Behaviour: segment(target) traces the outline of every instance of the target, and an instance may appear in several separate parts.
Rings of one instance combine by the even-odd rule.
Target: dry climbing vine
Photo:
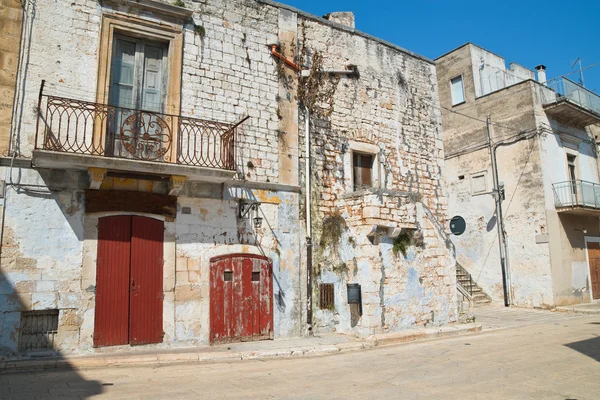
[[[323,73],[323,55],[316,50],[312,56],[312,64],[309,76],[300,76],[298,84],[298,89],[297,93],[298,99],[303,105],[307,107],[311,114],[318,118],[324,119],[330,117],[334,110],[334,96],[341,77]],[[308,50],[306,46],[307,41],[306,36],[306,26],[303,22],[302,27],[302,48],[300,54],[300,60],[308,60]]]
[[[322,72],[323,68],[323,58],[320,52],[315,52],[312,57],[312,67],[309,76],[299,78],[298,94],[298,98],[301,103],[308,108],[311,114],[319,118],[327,118],[334,112],[334,97],[340,78],[339,76],[332,76]]]

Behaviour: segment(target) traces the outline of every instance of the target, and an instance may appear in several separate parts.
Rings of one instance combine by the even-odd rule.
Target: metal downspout
[[[305,116],[305,207],[306,229],[307,270],[307,327],[308,335],[312,337],[312,313],[313,309],[312,298],[312,249],[311,226],[311,204],[310,187],[311,183],[310,174],[310,115],[307,106],[304,106]]]

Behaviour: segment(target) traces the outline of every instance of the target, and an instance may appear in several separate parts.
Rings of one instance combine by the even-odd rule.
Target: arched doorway
[[[163,334],[163,255],[164,225],[163,221],[141,216],[119,215],[100,218],[98,222],[98,247],[96,273],[96,297],[94,331],[94,347],[129,344],[136,345],[162,342]]]
[[[232,254],[211,258],[210,263],[210,343],[219,343],[273,339],[273,300],[272,270],[270,261],[266,257],[249,254]]]

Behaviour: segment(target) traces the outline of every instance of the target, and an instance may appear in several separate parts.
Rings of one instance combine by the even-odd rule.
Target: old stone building
[[[547,80],[544,65],[537,66],[537,81],[533,71],[514,63],[507,67],[503,58],[473,44],[468,43],[436,59],[444,133],[445,163],[444,176],[449,188],[449,215],[461,215],[466,221],[466,233],[452,238],[455,245],[457,263],[464,267],[463,276],[469,276],[495,301],[504,301],[501,255],[506,254],[509,303],[529,307],[546,307],[587,302],[600,298],[599,232],[600,194],[596,145],[590,133],[600,121],[600,96],[564,77]],[[497,160],[498,186],[494,185],[494,180],[488,136],[488,116],[491,139]],[[508,252],[501,253],[497,225],[503,223]],[[497,195],[502,198],[502,212],[498,218],[494,200]]]
[[[187,0],[174,2],[154,0],[32,0],[3,2],[0,11],[3,33],[15,39],[0,48],[3,72],[0,137],[3,176],[0,284],[0,346],[3,356],[56,349],[64,353],[90,353],[108,346],[146,345],[152,348],[300,336],[313,330],[367,334],[456,321],[455,269],[444,230],[447,208],[441,177],[443,154],[434,62],[355,30],[351,13],[336,13],[320,18],[268,0]]]

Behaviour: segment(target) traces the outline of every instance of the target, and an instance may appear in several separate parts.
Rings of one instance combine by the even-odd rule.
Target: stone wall
[[[315,325],[318,330],[369,333],[404,329],[416,326],[447,323],[456,320],[454,263],[443,239],[447,215],[447,207],[441,175],[443,156],[440,115],[436,87],[435,69],[432,63],[395,47],[355,34],[338,26],[334,27],[306,18],[299,18],[300,53],[309,56],[301,62],[310,63],[316,53],[322,54],[324,70],[344,70],[349,65],[356,66],[359,76],[341,76],[333,96],[333,113],[328,117],[311,116],[311,165],[315,286],[314,291]],[[352,168],[351,153],[354,147],[374,149],[376,183],[372,189],[354,191],[352,184]],[[318,300],[318,283],[335,283],[335,310],[320,310]],[[360,283],[362,291],[362,317],[356,317],[347,303],[346,283]],[[420,237],[408,244],[406,255],[394,250],[394,238],[390,236],[395,228],[402,228],[405,235]],[[328,230],[332,229],[329,220],[339,222],[342,234],[339,239],[330,240]],[[300,149],[304,148],[305,132],[301,132]],[[306,154],[301,151],[301,165],[306,162]]]
[[[17,77],[17,69],[19,57],[19,48],[21,35],[22,17],[22,6],[20,0],[3,0],[0,4],[0,35],[3,39],[0,45],[0,155],[4,156],[8,153],[9,147],[11,124]]]
[[[328,118],[311,117],[312,203],[314,230],[316,283],[335,282],[335,310],[315,311],[317,329],[366,334],[425,325],[439,325],[456,320],[454,260],[447,248],[447,206],[442,183],[443,151],[434,64],[409,52],[341,26],[269,1],[237,0],[185,0],[192,19],[176,22],[167,17],[164,28],[182,31],[181,114],[234,124],[247,114],[250,118],[238,129],[236,161],[238,180],[221,185],[187,181],[178,199],[176,219],[165,221],[164,264],[164,343],[153,347],[209,342],[209,258],[232,253],[262,254],[273,260],[274,316],[275,338],[302,335],[306,321],[306,273],[303,206],[298,188],[307,177],[298,173],[305,164],[303,123],[296,90],[299,79],[271,55],[270,44],[278,44],[282,53],[299,63],[311,62],[316,51],[323,55],[325,69],[344,69],[348,63],[358,66],[359,77],[341,78],[333,98],[334,111]],[[84,190],[90,188],[87,173],[18,168],[5,173],[8,180],[0,304],[5,315],[0,330],[2,353],[15,353],[19,334],[20,310],[59,308],[59,333],[56,345],[62,352],[93,352],[98,218],[109,214],[86,214]],[[53,2],[37,1],[28,47],[24,97],[18,108],[23,116],[18,127],[21,156],[29,157],[33,151],[40,82],[46,80],[45,92],[88,101],[98,100],[101,67],[103,14],[154,27],[163,17],[125,1],[63,0]],[[351,186],[351,146],[377,148],[377,187],[356,193]],[[153,183],[143,179],[106,177],[101,190],[134,190],[166,194],[167,182]],[[240,199],[259,201],[263,227],[255,230],[237,215]],[[343,222],[339,241],[321,243],[323,218],[337,214]],[[363,315],[353,314],[346,303],[346,283],[362,284]],[[404,245],[393,239],[401,235]]]
[[[302,335],[302,293],[304,285],[300,260],[299,239],[302,235],[297,212],[298,195],[294,193],[230,188],[224,192],[220,185],[188,184],[178,199],[175,221],[165,221],[164,262],[163,343],[152,347],[207,344],[209,340],[209,274],[210,258],[225,254],[245,253],[266,255],[273,263],[274,289],[274,333],[276,338]],[[16,353],[18,345],[21,311],[59,309],[59,326],[55,347],[65,354],[97,351],[93,348],[98,222],[99,218],[120,213],[85,214],[85,190],[88,184],[87,173],[14,168],[13,179],[7,191],[5,227],[1,258],[0,283],[0,353],[4,356]],[[262,228],[254,229],[245,220],[237,219],[238,199],[249,197],[261,200]]]

